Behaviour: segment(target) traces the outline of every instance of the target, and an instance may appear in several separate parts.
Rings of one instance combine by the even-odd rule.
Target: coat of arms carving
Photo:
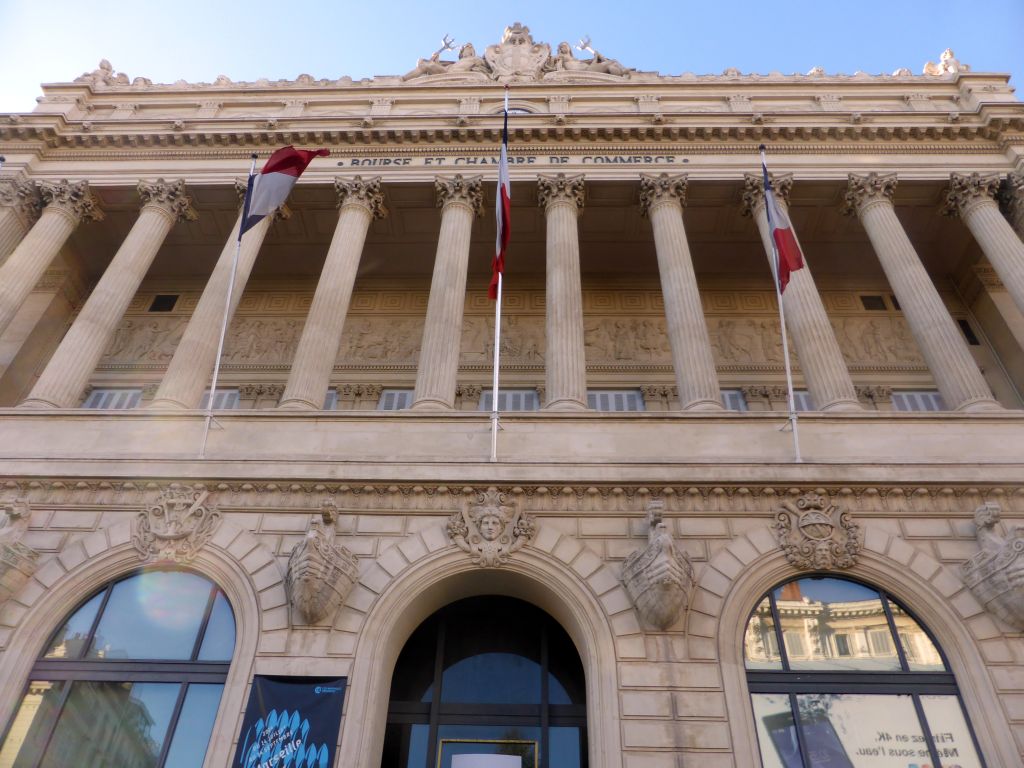
[[[35,571],[39,553],[21,541],[29,525],[30,507],[24,499],[0,501],[0,604],[19,591]]]
[[[543,69],[547,64],[551,56],[550,44],[544,43],[535,43],[528,27],[517,22],[505,29],[501,43],[489,46],[485,51],[484,58],[491,68],[493,78],[502,81],[518,78],[535,80],[540,78]]]
[[[478,494],[474,502],[467,504],[466,508],[453,514],[447,524],[447,534],[454,544],[471,556],[473,562],[484,567],[498,567],[531,540],[535,533],[535,523],[529,516],[507,503],[507,495],[492,487]]]
[[[221,518],[220,512],[206,502],[209,493],[206,489],[189,486],[172,486],[158,497],[156,502],[136,517],[132,538],[132,542],[143,561],[155,556],[159,559],[180,562],[190,562],[202,547],[212,536]]]
[[[1015,526],[1007,536],[1000,535],[996,529],[1001,517],[999,504],[985,503],[975,511],[976,537],[981,550],[961,566],[966,584],[977,599],[985,608],[1016,629],[1024,630],[1024,526]]]
[[[667,525],[663,519],[664,503],[659,500],[650,502],[647,509],[649,525],[647,546],[630,554],[623,565],[622,580],[642,619],[649,625],[660,630],[666,629],[677,621],[688,602],[694,583],[694,576],[692,566],[686,554],[677,549]]]
[[[782,510],[778,512],[773,526],[777,540],[791,565],[802,570],[846,569],[855,565],[861,546],[861,538],[859,526],[853,522],[849,513],[830,503],[827,497],[816,493],[806,493],[794,502],[787,501],[782,503]]]
[[[358,577],[357,559],[348,549],[335,543],[337,509],[332,503],[324,503],[320,515],[313,518],[304,539],[293,548],[289,558],[285,584],[289,602],[304,621],[313,625],[333,614],[344,601]]]

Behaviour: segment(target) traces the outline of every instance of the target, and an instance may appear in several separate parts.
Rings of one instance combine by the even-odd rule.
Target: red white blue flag
[[[780,293],[784,291],[789,281],[791,272],[804,268],[803,256],[787,213],[778,205],[762,153],[763,182],[767,220],[776,255],[776,270]]]
[[[496,200],[496,217],[497,231],[495,255],[492,262],[492,277],[489,288],[489,298],[498,299],[499,276],[503,275],[505,256],[510,239],[511,229],[510,215],[511,211],[511,200],[507,150],[508,140],[508,113],[507,105],[504,114],[504,120],[500,156],[498,186]]]
[[[243,210],[242,223],[239,232],[239,241],[245,232],[254,226],[262,219],[271,214],[285,202],[293,186],[312,160],[316,157],[329,155],[328,149],[300,150],[287,146],[274,152],[259,173],[250,175]]]

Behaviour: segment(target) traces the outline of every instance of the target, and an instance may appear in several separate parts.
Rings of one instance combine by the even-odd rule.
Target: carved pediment
[[[657,500],[649,503],[647,510],[649,526],[647,546],[630,554],[623,565],[622,580],[643,622],[662,631],[676,622],[686,607],[694,584],[694,578],[692,566],[686,554],[677,549],[667,525],[663,520],[664,502]]]
[[[289,558],[285,584],[288,600],[297,613],[306,623],[313,624],[333,615],[345,600],[358,577],[357,559],[348,549],[335,543],[337,510],[333,503],[325,502],[318,517],[312,519],[304,539],[293,548]]]

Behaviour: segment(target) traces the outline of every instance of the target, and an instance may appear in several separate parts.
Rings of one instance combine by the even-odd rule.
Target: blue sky
[[[246,3],[186,0],[102,5],[74,0],[0,0],[0,111],[31,111],[42,81],[68,81],[107,57],[117,70],[159,82],[211,81],[221,73],[237,80],[292,78],[303,72],[321,78],[403,73],[433,50],[445,32],[460,42],[473,42],[479,50],[498,40],[505,25],[517,20],[529,25],[537,41],[555,43],[590,35],[597,50],[630,66],[667,73],[719,73],[728,66],[747,72],[804,72],[817,65],[831,72],[889,73],[902,66],[916,73],[947,46],[975,70],[1013,72],[1015,87],[1024,79],[1024,0],[924,0],[777,0],[773,3],[742,0],[610,0],[495,3],[482,0],[345,0],[315,3],[250,0]]]

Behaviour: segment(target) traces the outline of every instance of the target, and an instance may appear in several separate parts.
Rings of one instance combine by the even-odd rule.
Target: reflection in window
[[[747,625],[744,645],[748,680],[763,768],[812,768],[831,765],[844,768],[904,768],[915,764],[949,768],[984,768],[959,698],[956,683],[935,643],[924,628],[886,593],[843,578],[811,577],[787,582],[767,594],[752,612]],[[765,635],[776,635],[775,654]]]
[[[54,634],[33,669],[32,676],[0,748],[0,768],[64,768],[68,766],[111,766],[137,768],[190,768],[203,763],[235,641],[235,627],[232,612],[222,592],[204,577],[179,571],[149,571],[113,583],[81,605]]]

